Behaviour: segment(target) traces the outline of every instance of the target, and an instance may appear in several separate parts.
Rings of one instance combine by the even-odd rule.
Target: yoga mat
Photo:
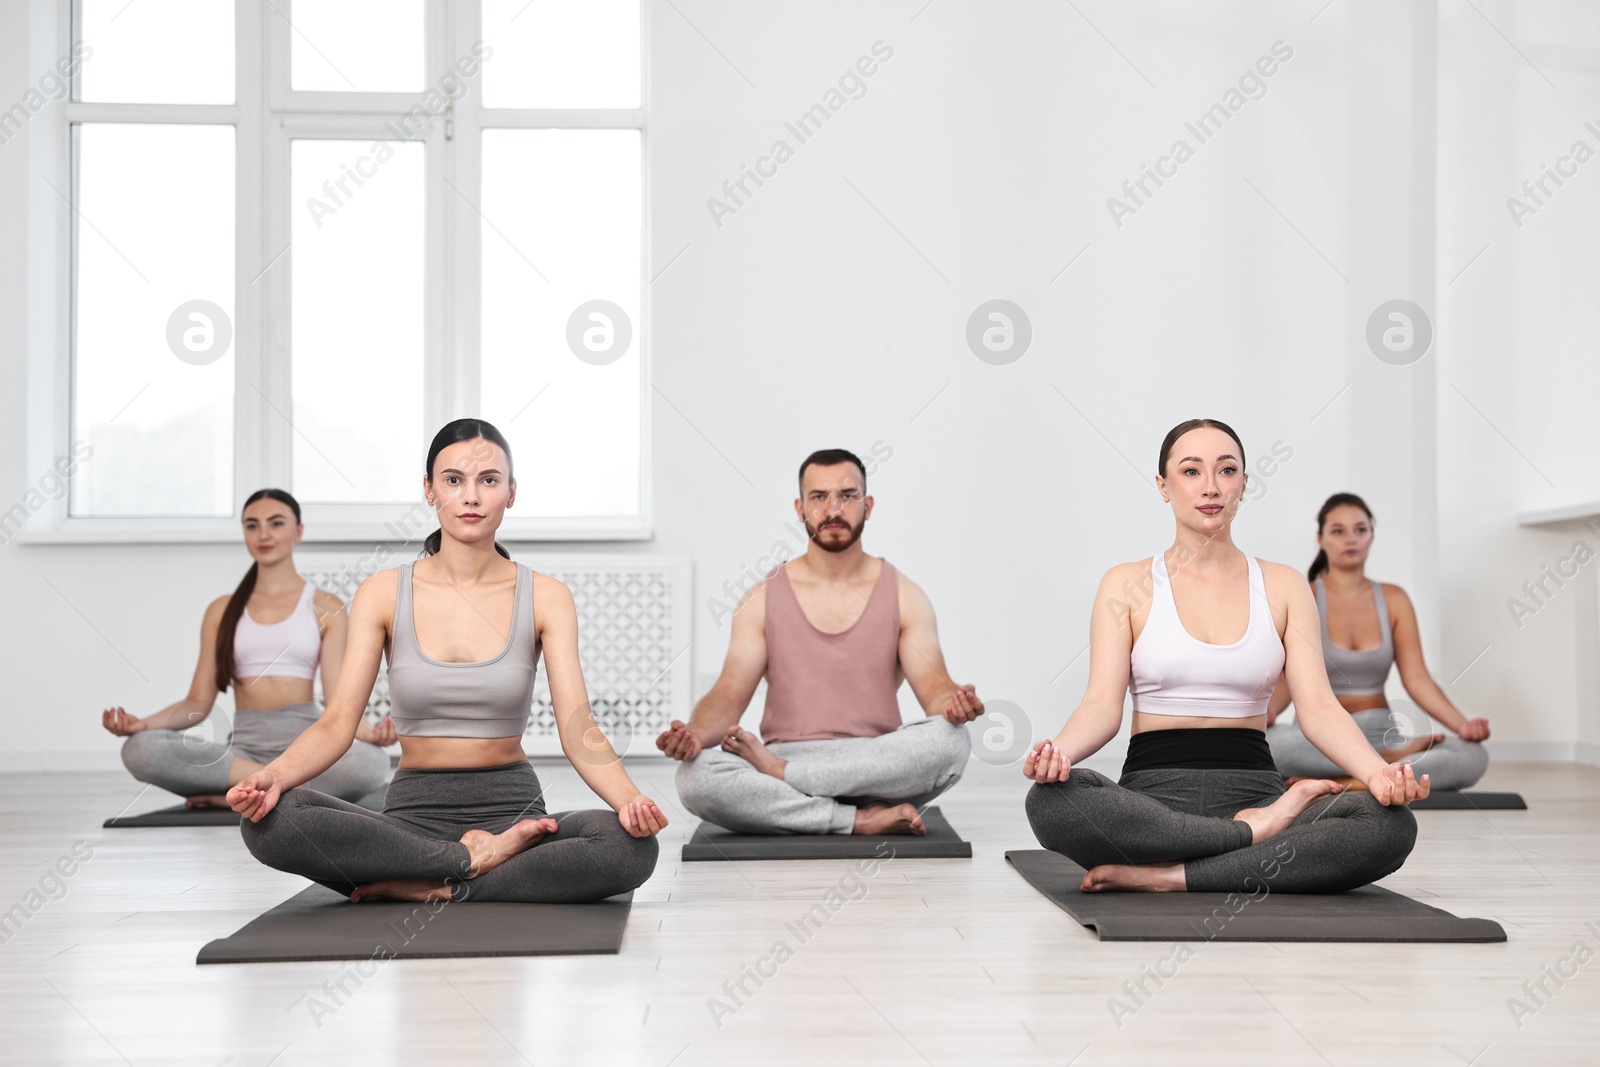
[[[197,954],[196,964],[407,958],[612,954],[619,952],[631,904],[632,892],[590,904],[537,904],[494,902],[470,902],[438,904],[380,901],[351,904],[345,896],[315,883],[224,938],[208,942]]]
[[[1371,884],[1345,893],[1323,895],[1274,893],[1252,900],[1236,894],[1231,908],[1224,893],[1081,892],[1078,887],[1086,870],[1065,857],[1047,849],[1006,851],[1006,858],[1032,886],[1085,927],[1093,928],[1101,941],[1189,941],[1196,940],[1339,942],[1505,942],[1506,935],[1500,924],[1482,918],[1463,918]]]
[[[1514,793],[1480,792],[1449,789],[1432,791],[1428,797],[1411,802],[1408,806],[1415,810],[1527,810],[1527,804],[1520,794]]]
[[[909,834],[862,835],[850,834],[739,834],[708,822],[702,822],[682,851],[682,861],[847,859],[880,857],[879,845],[886,842],[893,846],[895,858],[971,858],[971,844],[961,838],[945,819],[938,807],[928,807],[921,813],[927,833],[921,836]]]
[[[237,826],[241,817],[229,808],[191,808],[181,804],[136,815],[109,818],[102,824],[104,828],[186,827],[203,826]],[[360,799],[356,804],[374,811],[381,811],[386,794],[386,785]]]
[[[106,828],[175,827],[184,826],[238,826],[240,815],[228,808],[190,808],[180,804],[137,815],[114,817],[106,820],[102,826]]]

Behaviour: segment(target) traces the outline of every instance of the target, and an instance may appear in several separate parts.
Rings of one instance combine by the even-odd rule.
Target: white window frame
[[[52,103],[29,124],[27,470],[45,470],[70,452],[75,213],[45,182],[75,195],[73,124],[83,122],[230,122],[237,130],[233,515],[226,517],[78,517],[69,515],[70,494],[44,504],[16,539],[35,543],[196,543],[237,541],[239,511],[247,494],[267,485],[290,488],[293,430],[277,412],[292,411],[289,365],[290,257],[272,261],[290,243],[289,144],[295,137],[369,138],[423,94],[362,94],[363,111],[348,111],[346,94],[289,92],[289,29],[273,8],[291,0],[235,0],[237,101],[231,106],[77,103],[77,90]],[[638,129],[641,137],[641,209],[638,348],[640,361],[639,514],[555,519],[506,516],[497,536],[503,541],[632,541],[652,538],[650,232],[650,2],[641,0],[641,101],[638,109],[550,110],[483,109],[480,76],[464,80],[466,91],[453,107],[454,138],[446,140],[443,116],[413,139],[424,145],[429,179],[425,236],[423,410],[416,455],[393,460],[417,465],[417,499],[387,504],[304,504],[306,542],[395,541],[395,524],[421,504],[421,453],[434,432],[451,419],[479,414],[482,226],[474,207],[433,175],[442,175],[475,204],[481,200],[479,129]],[[481,38],[478,2],[425,0],[427,85]],[[31,0],[29,70],[47,70],[71,50],[77,3]],[[526,473],[540,457],[518,457]]]

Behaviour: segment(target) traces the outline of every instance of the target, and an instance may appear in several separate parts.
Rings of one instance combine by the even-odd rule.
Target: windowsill
[[[59,528],[44,530],[25,529],[9,540],[13,543],[47,545],[86,544],[192,544],[237,543],[242,535],[237,518],[184,520],[120,518],[67,520]],[[576,522],[538,521],[506,522],[497,533],[501,542],[550,542],[557,541],[632,542],[653,540],[653,528],[637,519],[595,519]],[[302,545],[332,544],[391,545],[417,542],[434,528],[408,534],[384,523],[365,521],[341,522],[308,523]]]

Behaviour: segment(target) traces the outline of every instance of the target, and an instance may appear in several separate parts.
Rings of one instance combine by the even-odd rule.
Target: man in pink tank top
[[[778,567],[744,595],[735,613],[728,655],[719,680],[696,706],[688,723],[675,720],[656,745],[680,763],[676,786],[685,809],[725,828],[748,833],[925,833],[919,809],[959,780],[971,751],[965,724],[984,712],[973,686],[951,681],[938,645],[934,613],[927,596],[885,560],[865,554],[859,540],[873,506],[862,463],[854,454],[838,449],[815,452],[800,467],[800,496],[794,506],[810,537],[806,554]],[[763,676],[768,687],[759,738],[738,724]],[[926,714],[916,722],[902,723],[896,691],[907,680]]]

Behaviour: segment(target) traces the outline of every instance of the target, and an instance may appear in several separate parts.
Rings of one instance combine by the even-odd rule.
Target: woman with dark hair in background
[[[1246,486],[1243,446],[1231,428],[1216,420],[1196,419],[1174,426],[1161,445],[1156,485],[1172,508],[1177,527],[1173,546],[1150,559],[1117,565],[1102,578],[1091,622],[1089,680],[1085,696],[1055,739],[1037,742],[1025,758],[1022,773],[1035,783],[1026,796],[1027,816],[1039,842],[1087,868],[1081,890],[1256,892],[1263,887],[1285,892],[1330,893],[1362,886],[1398,870],[1414,844],[1417,823],[1404,804],[1428,794],[1428,779],[1381,760],[1333,697],[1313,633],[1316,608],[1309,589],[1294,569],[1245,555],[1231,541],[1231,524]],[[1299,700],[1309,738],[1344,771],[1369,785],[1370,793],[1342,793],[1334,782],[1307,780],[1286,788],[1265,740],[1267,702],[1280,674]],[[1127,691],[1132,693],[1132,734],[1120,781],[1076,765],[1118,734]]]
[[[1374,519],[1364,500],[1352,493],[1338,493],[1328,498],[1317,515],[1319,552],[1308,572],[1320,620],[1321,642],[1333,693],[1373,746],[1390,762],[1408,757],[1418,772],[1428,774],[1434,789],[1462,789],[1477,783],[1487,768],[1489,754],[1481,742],[1489,737],[1489,723],[1483,718],[1468,719],[1455,708],[1426,668],[1414,606],[1400,586],[1368,580],[1363,572],[1374,538]],[[1287,685],[1281,678],[1269,703],[1267,736],[1278,769],[1289,778],[1338,776],[1341,772],[1306,737],[1297,722],[1274,723],[1290,701]],[[1425,734],[1406,744],[1403,730],[1388,705],[1383,691],[1392,666],[1398,666],[1403,687],[1422,709],[1457,735]],[[1351,788],[1365,788],[1358,780],[1340,779]]]
[[[588,902],[635,889],[653,872],[665,816],[633,783],[592,716],[581,670],[576,609],[564,583],[512,561],[494,536],[517,494],[509,445],[497,429],[481,419],[460,419],[439,430],[427,453],[422,489],[441,522],[418,561],[380,572],[363,582],[353,599],[347,665],[322,720],[275,761],[229,790],[228,803],[242,814],[245,845],[266,865],[305,876],[360,901],[369,899]],[[346,803],[308,787],[350,742],[384,654],[388,653],[390,696],[403,754],[381,814]],[[612,808],[546,813],[542,787],[522,748],[542,649],[562,748],[582,779]]]
[[[342,600],[299,576],[292,555],[303,534],[299,505],[288,492],[264,488],[249,496],[242,511],[243,538],[254,562],[233,594],[211,602],[202,623],[200,656],[187,697],[141,720],[118,705],[103,711],[103,726],[112,733],[123,737],[122,762],[137,779],[186,797],[189,807],[224,806],[226,790],[282,754],[302,731],[317,721],[322,710],[313,700],[313,679],[320,664],[324,694],[334,691],[344,658],[347,616]],[[380,746],[394,743],[394,725],[386,718],[378,727],[363,721],[350,742],[313,783],[317,789],[347,800],[358,800],[382,787],[389,774],[389,759]],[[181,732],[207,719],[220,692],[234,688],[235,712],[230,740],[209,742]]]

